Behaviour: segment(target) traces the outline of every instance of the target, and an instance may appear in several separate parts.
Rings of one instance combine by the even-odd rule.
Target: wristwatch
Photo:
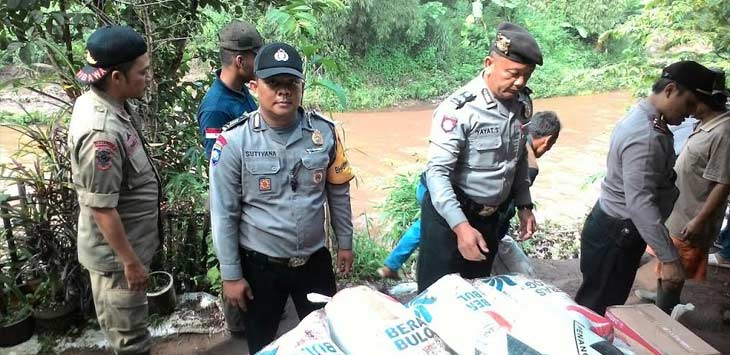
[[[528,204],[525,204],[516,206],[518,210],[529,209],[529,210],[533,210],[534,206],[533,202]]]

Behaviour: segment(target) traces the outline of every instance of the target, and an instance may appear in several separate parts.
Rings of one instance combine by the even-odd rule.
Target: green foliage
[[[379,241],[375,239],[367,232],[356,232],[353,241],[355,258],[351,274],[349,278],[357,280],[371,280],[380,279],[376,269],[382,267],[383,262],[390,252],[388,248]]]
[[[416,197],[416,189],[420,176],[420,172],[413,172],[406,174],[398,174],[394,179],[385,189],[389,191],[384,203],[378,207],[382,214],[388,226],[388,232],[381,237],[387,245],[394,246],[403,234],[420,215],[420,206],[417,202]]]

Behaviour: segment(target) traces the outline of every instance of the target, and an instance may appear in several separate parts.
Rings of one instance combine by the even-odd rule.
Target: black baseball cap
[[[541,51],[534,37],[526,30],[520,26],[509,22],[503,22],[498,26],[496,38],[491,47],[492,51],[497,53],[501,56],[515,62],[531,65],[543,65],[543,59]]]
[[[227,50],[239,52],[249,50],[254,50],[262,47],[264,43],[263,39],[255,26],[247,22],[238,20],[234,20],[221,29],[218,35],[219,43],[219,47]]]
[[[698,95],[711,96],[714,88],[717,75],[713,71],[702,65],[694,61],[686,61],[674,62],[663,69],[661,77],[675,82],[683,86]]]
[[[116,26],[105,26],[98,29],[90,36],[87,42],[87,50],[85,59],[86,65],[76,73],[77,80],[85,84],[92,84],[104,78],[111,67],[134,60],[147,52],[147,46],[142,36],[129,26]]]
[[[265,79],[276,75],[285,74],[292,75],[304,79],[302,58],[295,48],[285,43],[276,42],[263,46],[259,51],[254,60],[254,70],[257,78]]]

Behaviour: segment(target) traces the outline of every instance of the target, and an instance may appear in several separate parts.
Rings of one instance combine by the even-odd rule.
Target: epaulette
[[[527,95],[528,95],[528,96],[532,94],[534,92],[527,86],[526,86],[520,91],[522,92]]]
[[[468,91],[465,91],[451,98],[450,100],[455,106],[457,110],[462,108],[467,103],[474,100],[476,97],[476,95]]]
[[[670,135],[671,133],[665,120],[660,116],[653,116],[653,129],[656,131],[666,135]]]
[[[227,131],[242,124],[250,118],[251,114],[249,111],[249,113],[245,113],[239,117],[226,123],[222,128],[222,131]]]
[[[333,126],[336,126],[336,123],[330,119],[324,116],[318,112],[316,111],[308,111],[306,115],[310,117],[311,117],[322,120]]]
[[[104,131],[106,122],[108,117],[108,108],[101,104],[95,104],[94,107],[95,117],[93,125],[93,129],[96,131]]]

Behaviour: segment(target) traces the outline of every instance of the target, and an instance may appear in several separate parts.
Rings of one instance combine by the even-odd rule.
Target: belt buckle
[[[302,266],[308,261],[308,257],[294,257],[289,259],[288,266],[292,268],[294,268]]]
[[[478,211],[477,214],[482,217],[488,217],[492,215],[496,212],[497,208],[498,207],[492,206],[483,205],[481,209],[481,210]]]

